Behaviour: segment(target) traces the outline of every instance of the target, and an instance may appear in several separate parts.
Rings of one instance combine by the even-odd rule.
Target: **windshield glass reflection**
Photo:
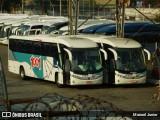
[[[87,49],[71,49],[73,59],[72,60],[72,71],[74,71],[76,73],[86,74],[91,73],[96,73],[94,72],[100,71],[102,70],[101,59],[100,61],[100,56],[98,48],[89,48]]]
[[[23,25],[23,23],[20,27],[20,28],[23,34],[24,30],[25,31],[29,30],[30,26],[28,25]]]
[[[120,71],[126,71],[126,72],[128,71],[133,72],[144,71],[145,69],[145,62],[143,57],[142,50],[141,48],[137,49],[116,49],[118,56],[118,60],[116,60],[116,69]]]

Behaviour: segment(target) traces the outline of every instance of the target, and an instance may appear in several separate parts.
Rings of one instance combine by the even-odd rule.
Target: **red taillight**
[[[152,72],[152,74],[155,79],[159,79],[160,77],[160,69],[154,69]]]
[[[157,70],[153,70],[154,74],[156,75],[160,75],[160,69],[155,69]]]

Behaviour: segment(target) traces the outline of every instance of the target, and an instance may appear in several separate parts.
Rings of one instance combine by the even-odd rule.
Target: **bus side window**
[[[58,48],[56,44],[53,44],[52,47],[51,53],[54,58],[58,60]]]
[[[42,55],[45,56],[49,56],[50,54],[50,47],[49,43],[42,43]]]
[[[33,42],[33,48],[34,54],[39,55],[41,55],[42,51],[41,53],[41,43],[39,42]]]
[[[25,42],[24,43],[24,52],[26,53],[33,54],[33,52],[32,49],[33,51],[32,46],[32,42],[31,41],[27,41]]]
[[[23,52],[23,41],[21,41],[17,40],[17,50],[15,51],[19,52]]]
[[[17,45],[17,41],[14,39],[10,39],[9,42],[9,49],[13,51],[16,51]]]

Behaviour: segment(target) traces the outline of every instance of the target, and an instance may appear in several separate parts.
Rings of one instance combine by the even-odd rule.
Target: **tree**
[[[2,0],[1,3],[1,14],[3,11],[3,4],[4,0]]]
[[[23,0],[1,0],[0,5],[1,3],[1,12],[14,13],[14,11],[17,7],[18,5],[20,8],[21,4],[21,1]]]
[[[42,16],[43,14],[47,14],[45,12],[44,4],[46,0],[26,0],[25,3],[26,6],[32,5],[36,5],[40,8]]]
[[[50,5],[51,7],[52,5],[53,10],[56,9],[58,11],[60,8],[60,4],[59,6],[60,0],[26,0],[26,4],[27,6],[31,5],[35,5],[39,6],[40,9],[42,14],[46,14],[46,12]],[[67,2],[66,4],[67,0],[62,0],[63,4],[65,1],[65,6],[67,4]],[[63,10],[68,8],[65,7],[62,8]]]
[[[8,0],[2,0],[1,5],[1,12],[10,12],[10,1]]]
[[[160,0],[145,0],[145,3],[148,5],[149,4],[153,6],[158,6],[156,5],[160,4]]]
[[[155,21],[160,23],[160,15],[156,15],[156,17],[154,19]]]

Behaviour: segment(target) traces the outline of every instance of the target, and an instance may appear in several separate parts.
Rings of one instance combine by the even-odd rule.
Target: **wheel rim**
[[[24,77],[24,70],[22,68],[21,73],[22,74],[20,74],[23,79]]]

